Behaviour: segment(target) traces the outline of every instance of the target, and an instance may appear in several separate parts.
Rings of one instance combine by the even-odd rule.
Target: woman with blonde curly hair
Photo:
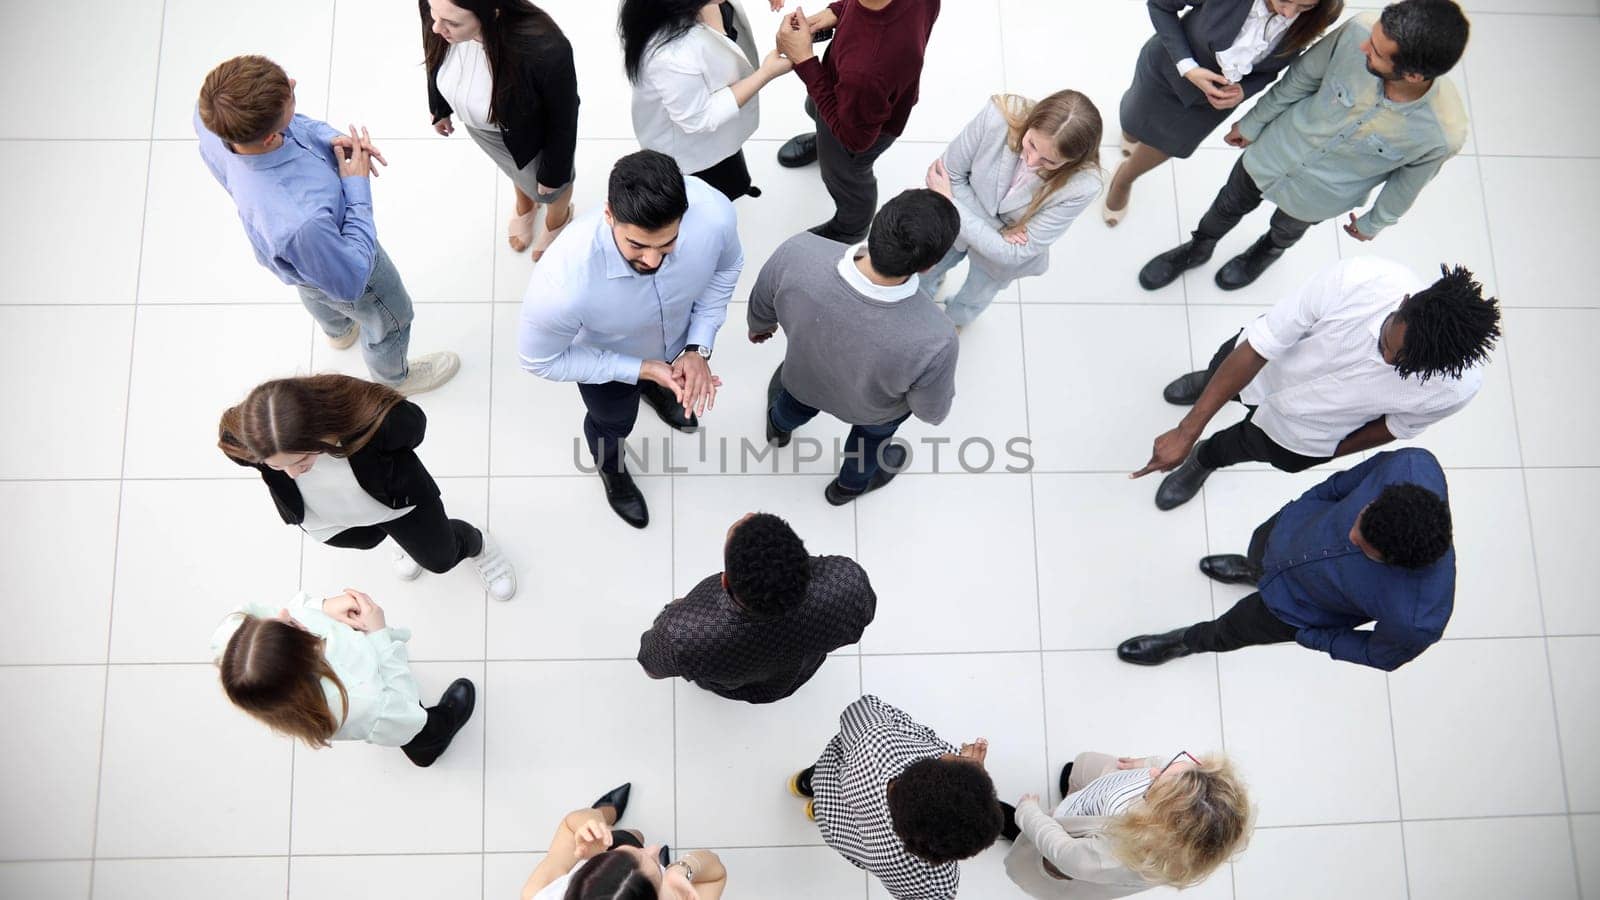
[[[1009,877],[1031,896],[1039,898],[1113,898],[1131,895],[1158,886],[1193,887],[1244,849],[1251,829],[1252,812],[1246,789],[1225,757],[1215,755],[1198,758],[1182,751],[1162,766],[1163,758],[1119,758],[1087,752],[1065,766],[1059,779],[1064,798],[1052,816],[1042,811],[1034,794],[1018,801],[1014,820],[1021,832],[1005,862]]]

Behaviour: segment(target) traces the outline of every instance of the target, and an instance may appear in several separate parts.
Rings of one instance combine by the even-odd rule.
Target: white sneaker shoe
[[[403,581],[409,582],[419,578],[423,568],[401,548],[397,544],[393,549],[392,561],[393,571],[397,578]]]
[[[403,395],[409,396],[435,389],[446,383],[459,371],[460,363],[458,355],[447,350],[428,354],[408,362],[409,373],[406,379],[393,388]]]
[[[328,336],[328,342],[333,349],[340,350],[347,349],[355,344],[360,335],[360,328],[358,323],[352,321],[348,330],[342,335],[336,337]]]
[[[507,601],[513,598],[517,589],[516,575],[514,567],[488,535],[484,534],[484,543],[480,554],[471,558],[486,590],[498,600]]]

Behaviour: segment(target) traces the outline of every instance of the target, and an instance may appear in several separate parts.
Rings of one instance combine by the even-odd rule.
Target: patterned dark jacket
[[[721,585],[721,572],[703,579],[685,597],[666,606],[642,637],[638,661],[652,678],[682,677],[725,698],[766,704],[792,695],[817,671],[830,651],[857,642],[875,614],[876,598],[864,569],[844,556],[813,557],[807,596],[799,606],[774,616],[760,616],[738,606]]]

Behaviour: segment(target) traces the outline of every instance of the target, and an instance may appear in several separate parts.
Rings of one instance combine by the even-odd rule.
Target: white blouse
[[[304,503],[304,517],[300,526],[314,539],[325,542],[348,528],[379,524],[397,519],[412,511],[412,506],[394,509],[378,501],[365,491],[356,479],[348,459],[325,454],[318,455],[311,469],[296,478],[295,483]]]
[[[740,108],[730,86],[752,74],[755,68],[741,47],[721,32],[699,22],[687,32],[670,42],[653,45],[647,49],[632,96],[632,121],[640,147],[672,155],[685,173],[700,172],[733,155],[756,130],[759,120],[759,96],[753,96]]]
[[[465,125],[481,130],[492,130],[497,128],[489,119],[493,85],[491,72],[483,46],[477,39],[451,43],[435,78],[438,90]]]
[[[1274,50],[1279,40],[1294,22],[1297,17],[1283,17],[1272,12],[1265,0],[1254,0],[1241,29],[1230,46],[1216,53],[1219,72],[1231,83],[1238,83]],[[1191,57],[1177,62],[1179,74],[1184,75],[1198,66]]]

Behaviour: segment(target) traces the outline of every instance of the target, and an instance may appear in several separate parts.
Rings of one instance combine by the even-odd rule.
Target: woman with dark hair
[[[452,114],[460,116],[469,136],[513,182],[516,193],[516,213],[509,222],[509,244],[518,253],[532,245],[532,258],[537,261],[573,216],[571,201],[579,101],[571,45],[549,14],[525,0],[420,0],[429,105],[435,130],[445,137],[453,133]],[[540,203],[547,204],[544,234],[534,243],[535,214]]]
[[[466,522],[447,517],[438,487],[414,451],[424,438],[427,418],[419,407],[388,387],[341,375],[329,374],[269,381],[253,389],[243,402],[225,411],[220,420],[218,446],[233,463],[259,470],[285,523],[297,525],[315,540],[337,547],[372,549],[388,537],[395,541],[394,568],[401,580],[414,580],[424,568],[442,574],[470,557],[488,593],[501,600],[510,600],[517,590],[514,567],[486,535]]]
[[[301,591],[285,609],[254,602],[229,615],[213,634],[212,649],[224,692],[233,703],[279,733],[302,740],[311,748],[325,748],[333,741],[362,741],[384,746],[398,746],[419,767],[430,767],[470,718],[475,704],[475,690],[469,679],[456,679],[433,708],[420,706],[418,685],[410,672],[405,644],[411,635],[409,629],[388,626],[383,610],[361,591],[350,589],[324,600]]]
[[[640,832],[613,828],[625,812],[632,784],[624,784],[597,800],[590,808],[570,812],[559,826],[546,855],[522,887],[521,900],[718,900],[726,885],[726,872],[718,856],[709,850],[695,850],[668,864],[669,849],[661,845],[646,845]]]
[[[640,147],[673,156],[684,172],[701,178],[733,200],[741,196],[760,196],[760,190],[753,187],[741,146],[755,131],[759,122],[758,90],[790,70],[793,65],[773,49],[759,64],[747,17],[732,0],[622,0],[617,27],[623,45],[625,70],[633,87],[632,120]]]
[[[1102,219],[1113,227],[1125,216],[1133,182],[1171,157],[1188,158],[1199,145],[1241,102],[1267,88],[1290,63],[1341,15],[1343,0],[1154,0],[1148,0],[1149,14],[1157,33],[1146,43],[1137,61],[1133,81],[1120,103],[1123,160],[1107,189]],[[1195,7],[1180,19],[1179,12],[1189,6]]]

